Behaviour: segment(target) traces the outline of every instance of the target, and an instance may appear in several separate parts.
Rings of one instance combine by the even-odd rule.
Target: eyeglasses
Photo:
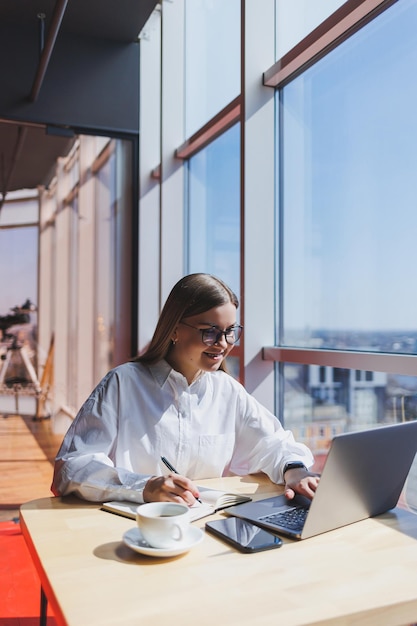
[[[235,325],[224,330],[219,329],[217,326],[212,326],[208,328],[202,329],[191,325],[181,320],[180,323],[201,332],[202,342],[210,347],[221,340],[222,336],[224,336],[227,343],[231,345],[235,344],[240,338],[243,327],[239,325]]]

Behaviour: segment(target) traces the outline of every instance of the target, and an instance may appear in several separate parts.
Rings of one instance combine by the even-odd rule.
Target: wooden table
[[[417,516],[403,509],[396,509],[381,516],[299,542],[287,540],[280,549],[253,554],[241,554],[207,533],[201,543],[185,555],[164,559],[143,556],[129,549],[122,541],[122,534],[136,524],[132,521],[100,510],[99,506],[71,498],[44,498],[24,504],[21,508],[21,525],[44,590],[60,626],[166,626],[209,625],[218,622],[227,626],[287,626],[307,624],[354,624],[382,626],[409,624],[417,621]],[[259,499],[283,491],[261,476],[201,481],[204,485],[219,489],[238,491]],[[203,527],[208,518],[193,523]]]

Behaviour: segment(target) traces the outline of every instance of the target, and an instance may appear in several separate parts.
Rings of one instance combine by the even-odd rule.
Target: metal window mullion
[[[289,348],[274,346],[262,348],[262,359],[269,361],[274,361],[280,363],[292,363],[329,366],[345,369],[352,369],[383,372],[409,376],[417,376],[417,355],[386,353],[331,350],[322,350],[295,348]]]
[[[276,196],[276,240],[278,243],[276,262],[276,323],[277,335],[274,340],[280,345],[283,341],[284,325],[283,315],[284,311],[284,236],[283,228],[284,226],[283,182],[284,178],[282,174],[283,162],[283,108],[282,104],[283,94],[283,90],[278,90],[276,94],[275,103],[276,109],[275,114],[275,118],[277,126],[275,134],[277,144],[276,147],[276,170],[275,174]],[[276,413],[284,426],[285,387],[284,362],[278,362],[275,369],[275,387],[278,392],[276,394]]]

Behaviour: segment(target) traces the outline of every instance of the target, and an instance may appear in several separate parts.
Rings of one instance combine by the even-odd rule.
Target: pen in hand
[[[178,474],[178,472],[164,456],[161,456],[161,460],[170,471],[176,474]],[[202,501],[199,499],[201,498],[196,498],[197,501],[201,504],[202,504]]]

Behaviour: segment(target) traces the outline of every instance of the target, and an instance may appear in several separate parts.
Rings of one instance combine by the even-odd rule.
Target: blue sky
[[[0,316],[8,313],[10,308],[21,305],[28,298],[37,305],[37,228],[33,227],[0,230]]]
[[[417,294],[415,288],[417,213],[417,88],[415,78],[417,63],[417,2],[404,0],[392,7],[330,54],[284,88],[284,159],[285,323],[292,328],[379,329],[386,330],[415,329],[417,325]]]

